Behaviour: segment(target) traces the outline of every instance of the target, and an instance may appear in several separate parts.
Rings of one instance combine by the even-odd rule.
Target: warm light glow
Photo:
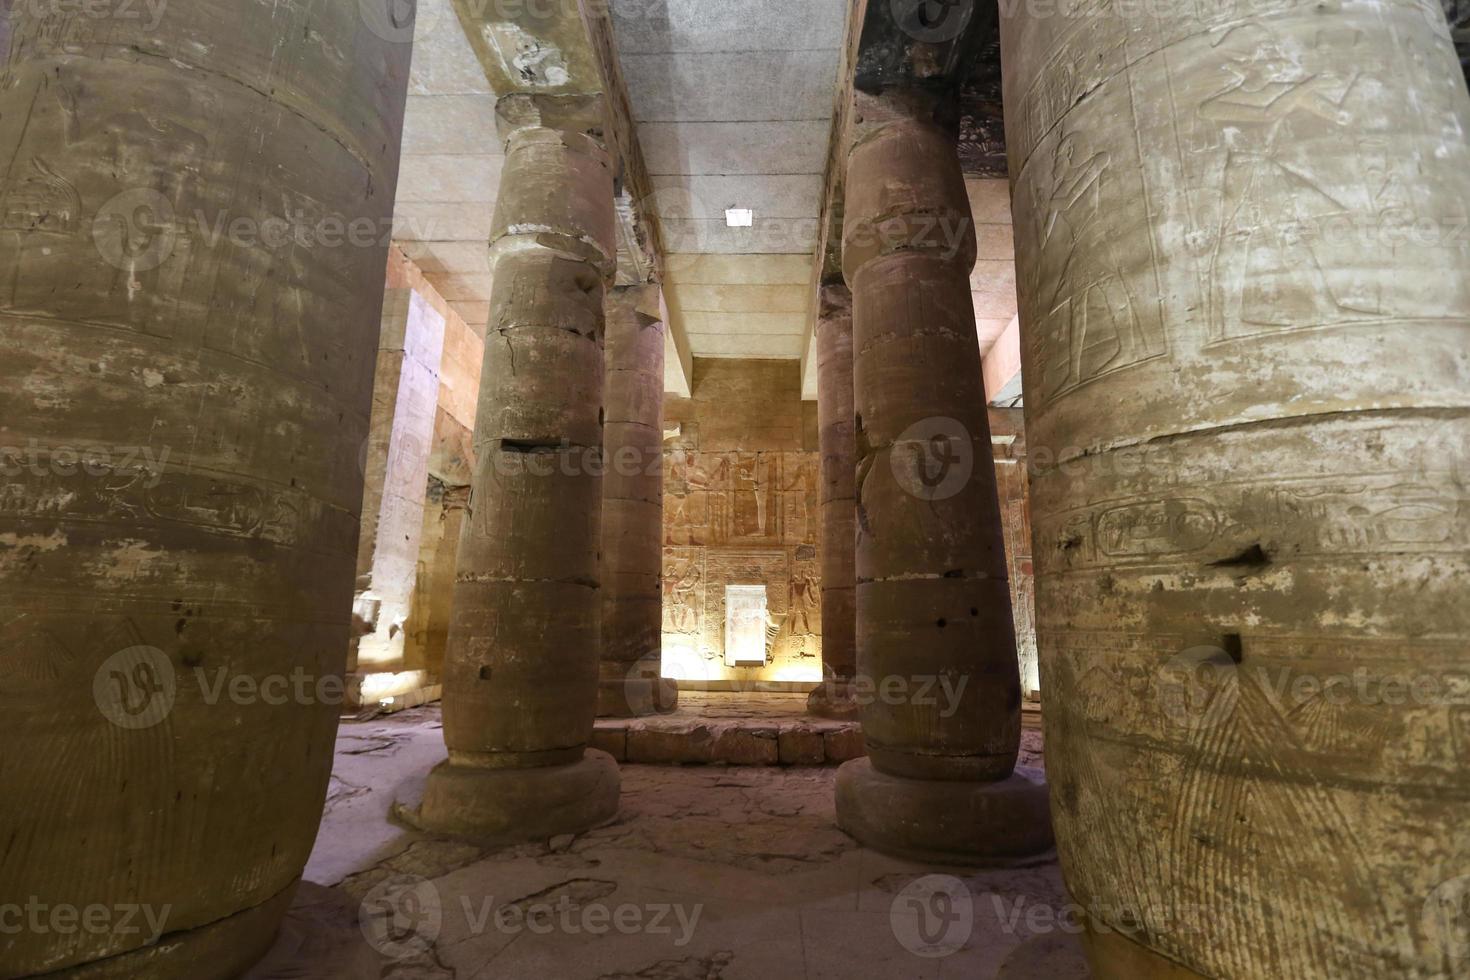
[[[819,662],[815,663],[787,663],[775,668],[768,679],[783,682],[822,682],[822,670]]]
[[[394,672],[379,672],[367,673],[361,678],[358,696],[362,704],[377,703],[382,704],[385,699],[391,701],[393,697],[426,686],[428,682],[427,672],[422,670]]]
[[[727,226],[732,227],[751,227],[753,223],[753,210],[745,208],[729,208],[725,211]]]
[[[691,641],[684,637],[671,634],[664,634],[662,654],[662,676],[680,680],[706,681],[714,678],[716,662],[705,659]]]

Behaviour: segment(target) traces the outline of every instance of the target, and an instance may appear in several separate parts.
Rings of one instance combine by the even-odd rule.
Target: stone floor
[[[754,980],[947,977],[1058,980],[1087,976],[1057,866],[1051,859],[1023,869],[983,870],[930,867],[889,858],[859,846],[835,827],[832,798],[836,767],[623,766],[623,808],[615,822],[584,834],[496,852],[405,831],[387,819],[392,798],[444,756],[438,707],[429,706],[363,723],[343,723],[323,826],[292,911],[272,954],[250,975],[251,980],[298,978],[487,978],[579,980]]]
[[[597,721],[592,744],[622,762],[657,764],[695,764],[721,762],[733,765],[819,765],[839,763],[864,755],[859,723],[855,721],[832,721],[813,717],[806,712],[807,693],[737,692],[706,692],[682,690],[675,712],[633,719],[602,718]],[[1040,765],[1041,739],[1039,711],[1025,711],[1021,765]]]

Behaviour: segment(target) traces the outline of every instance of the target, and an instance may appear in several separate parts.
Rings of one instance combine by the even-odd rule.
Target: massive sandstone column
[[[851,293],[841,283],[822,286],[816,327],[819,443],[821,458],[822,588],[821,603],[823,682],[808,698],[808,710],[817,716],[846,719],[858,717],[852,682],[856,673],[855,570],[854,558],[856,514],[855,488],[856,444],[854,432]]]
[[[1045,785],[1039,772],[1015,769],[1020,731],[1020,688],[986,408],[968,275],[977,254],[974,230],[953,137],[928,119],[928,113],[901,94],[857,98],[867,131],[849,153],[842,266],[853,295],[854,396],[858,461],[856,575],[859,698],[868,758],[846,763],[838,774],[837,805],[840,826],[873,847],[912,857],[977,860],[1031,853],[1050,846]]]
[[[616,813],[620,785],[616,764],[606,753],[587,749],[596,710],[600,643],[599,540],[601,502],[604,294],[615,267],[613,185],[600,97],[508,95],[496,106],[508,145],[490,243],[494,278],[475,434],[475,465],[469,509],[462,533],[444,678],[444,734],[450,757],[431,772],[416,820],[430,830],[495,840],[534,839],[587,829]]]
[[[602,574],[602,639],[598,715],[626,717],[671,711],[677,706],[677,681],[661,678],[662,574],[662,414],[665,338],[657,285],[618,287],[608,292],[604,400],[604,469],[601,542]]]
[[[313,844],[325,796],[340,705],[363,479],[357,459],[367,428],[410,48],[371,33],[357,4],[198,0],[134,18],[49,12],[56,5],[19,3],[0,14],[0,202],[0,438],[4,505],[0,507],[0,713],[5,727],[0,766],[0,890],[6,902],[35,906],[46,926],[0,934],[0,974],[235,977],[268,946]]]
[[[1093,961],[1101,977],[1465,976],[1470,947],[1464,913],[1470,888],[1470,717],[1466,710],[1470,520],[1465,483],[1470,446],[1470,104],[1437,3],[1146,5],[1129,15],[1031,19],[1022,4],[1003,24],[1006,114],[1015,203],[1028,439],[1031,444],[1038,628],[1046,694],[1047,759],[1067,886],[1094,922]]]

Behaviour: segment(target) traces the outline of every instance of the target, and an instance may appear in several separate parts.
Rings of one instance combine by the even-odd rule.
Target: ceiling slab
[[[839,53],[846,26],[849,0],[613,0],[614,37],[653,190],[653,203],[666,250],[664,284],[671,320],[687,332],[694,357],[799,358],[810,298],[803,295],[815,247]],[[745,207],[754,213],[751,227],[729,227],[725,211]]]
[[[496,98],[448,0],[419,0],[415,20],[414,48],[404,126],[403,150],[395,208],[393,238],[473,331],[483,336],[489,301],[488,239],[504,159],[495,124]]]
[[[730,175],[791,174],[820,175],[824,162],[829,120],[809,120],[756,122],[721,122],[695,121],[673,122],[641,122],[638,128],[648,167],[653,174],[670,175],[717,174]]]

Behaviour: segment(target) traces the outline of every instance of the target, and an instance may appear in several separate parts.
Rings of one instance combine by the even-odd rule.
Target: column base
[[[301,879],[297,880],[261,904],[195,928],[165,935],[155,945],[38,976],[88,980],[130,980],[137,977],[147,977],[151,980],[230,980],[240,976],[270,951],[281,923],[293,900]]]
[[[807,700],[807,712],[814,716],[832,720],[847,721],[857,721],[859,716],[859,707],[855,698],[855,689],[852,681],[825,680],[810,693]]]
[[[894,776],[876,770],[867,757],[842,764],[837,775],[836,804],[838,826],[863,844],[884,853],[911,860],[944,864],[985,865],[1031,863],[1052,853],[1054,843],[1045,778],[1041,770],[1019,767],[1009,777],[994,782],[921,780]]]
[[[429,773],[419,805],[405,799],[395,804],[395,814],[416,829],[494,845],[526,843],[587,831],[612,819],[619,812],[620,774],[616,761],[606,752],[588,748],[579,762],[553,766],[496,769],[453,765],[446,759]]]
[[[1205,980],[1204,976],[1164,956],[1152,949],[1105,925],[1100,927],[1091,917],[1083,915],[1083,944],[1093,975],[1100,980]]]
[[[678,681],[672,678],[654,677],[629,677],[612,679],[606,678],[599,681],[596,717],[641,717],[654,714],[668,714],[677,709],[679,693]]]

